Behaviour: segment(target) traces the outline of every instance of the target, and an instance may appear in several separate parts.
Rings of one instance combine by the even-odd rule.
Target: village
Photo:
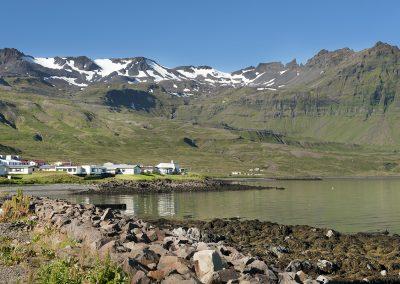
[[[48,163],[42,160],[27,160],[17,155],[0,155],[0,176],[6,176],[11,179],[13,175],[29,175],[37,171],[48,172],[63,172],[71,175],[84,176],[103,176],[126,175],[154,174],[167,175],[173,175],[186,174],[188,169],[181,168],[178,163],[174,162],[173,160],[169,162],[162,162],[154,166],[148,166],[137,164],[117,164],[110,162],[105,163],[101,165],[96,165],[88,164],[78,165],[71,162],[60,162]]]

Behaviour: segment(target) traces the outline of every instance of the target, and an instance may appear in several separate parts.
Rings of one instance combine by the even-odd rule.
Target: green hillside
[[[82,89],[57,87],[38,77],[30,76],[5,76],[0,86],[0,151],[6,153],[19,153],[28,158],[46,159],[50,161],[71,160],[75,162],[98,163],[107,161],[152,164],[171,159],[178,160],[182,165],[195,171],[215,175],[227,175],[234,171],[245,173],[255,173],[250,169],[259,168],[258,174],[265,176],[306,176],[395,175],[399,173],[400,129],[398,125],[400,110],[399,96],[400,52],[398,48],[380,42],[372,48],[357,52],[346,49],[331,52],[321,51],[304,65],[293,67],[290,84],[279,89],[248,87],[220,87],[188,96],[171,92],[171,81],[155,83],[98,82]],[[181,82],[185,88],[195,82]],[[293,70],[298,70],[297,78]]]

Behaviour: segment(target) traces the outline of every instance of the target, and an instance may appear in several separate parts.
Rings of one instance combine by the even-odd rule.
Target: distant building
[[[155,170],[153,166],[141,166],[141,172],[144,173],[148,173],[150,174],[154,172]]]
[[[102,166],[92,165],[84,165],[80,166],[76,165],[70,166],[67,165],[63,166],[56,166],[56,171],[61,172],[59,171],[74,175],[101,175],[106,173],[106,168]]]
[[[8,166],[6,165],[0,164],[0,176],[6,176],[8,173]]]
[[[101,175],[107,173],[107,171],[105,167],[104,166],[90,165],[82,165],[82,168],[83,174],[90,175]]]
[[[55,166],[55,171],[60,172],[64,172],[73,175],[82,175],[82,167],[80,166],[74,166],[71,165],[67,166]]]
[[[175,163],[173,160],[169,163],[160,163],[155,167],[155,171],[161,174],[176,174],[180,173],[180,169],[179,164]]]
[[[9,165],[8,168],[8,174],[31,174],[35,171],[36,167],[28,165]]]
[[[47,165],[43,165],[39,167],[39,170],[42,171],[56,171],[56,166],[54,165],[49,165],[45,164]]]
[[[22,165],[22,163],[19,156],[11,155],[1,155],[0,158],[0,164],[7,165],[11,166]]]
[[[141,167],[138,165],[120,164],[106,163],[103,165],[106,169],[106,172],[112,174],[132,174],[130,175],[140,174],[141,172]]]

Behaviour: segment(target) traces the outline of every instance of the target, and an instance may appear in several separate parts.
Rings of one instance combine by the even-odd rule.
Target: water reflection
[[[290,181],[268,182],[267,185],[283,186],[287,190],[259,190],[223,192],[187,192],[183,193],[101,196],[62,196],[74,202],[95,203],[126,203],[128,211],[140,217],[190,218],[207,220],[218,217],[238,217],[265,220],[288,224],[306,224],[315,226],[328,227],[347,232],[388,230],[394,233],[400,233],[400,209],[398,205],[400,198],[400,179],[376,179],[372,180],[350,179],[336,180],[312,181]]]

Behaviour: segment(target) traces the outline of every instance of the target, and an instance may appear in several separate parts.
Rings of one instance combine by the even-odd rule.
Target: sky
[[[170,67],[185,65],[209,65],[223,71],[233,71],[262,62],[281,61],[285,63],[295,58],[300,62],[305,62],[321,49],[333,50],[344,47],[359,50],[373,46],[378,40],[400,46],[400,1],[345,0],[306,0],[302,1],[290,0],[271,1],[263,0],[167,0],[115,0],[111,1],[93,0],[25,0],[2,1],[0,8],[0,47],[14,47],[29,55],[45,57],[85,55],[92,58],[100,58],[144,56],[156,60],[161,64]]]

